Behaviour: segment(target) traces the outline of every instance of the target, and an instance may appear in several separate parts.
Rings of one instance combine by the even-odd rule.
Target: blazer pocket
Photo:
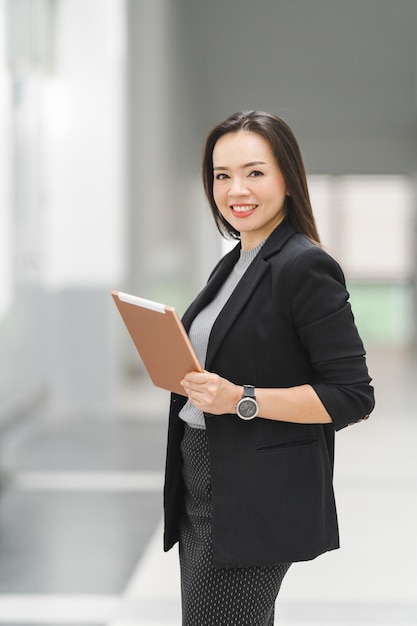
[[[317,439],[312,437],[289,441],[283,442],[273,442],[259,446],[255,449],[259,453],[263,453],[284,452],[287,450],[299,447],[303,447],[310,446],[317,444]]]

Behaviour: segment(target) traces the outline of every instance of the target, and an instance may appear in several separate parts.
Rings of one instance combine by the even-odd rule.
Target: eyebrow
[[[266,163],[262,161],[253,161],[255,162],[250,162],[245,164],[240,167],[245,168],[256,166],[259,165],[266,165]],[[225,166],[215,166],[217,167],[213,167],[213,171],[218,170],[228,170],[229,168]]]

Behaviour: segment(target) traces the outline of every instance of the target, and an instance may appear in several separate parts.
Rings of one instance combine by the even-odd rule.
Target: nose
[[[238,176],[234,176],[236,177],[231,178],[229,190],[227,195],[234,197],[238,196],[247,195],[248,191],[244,178]]]

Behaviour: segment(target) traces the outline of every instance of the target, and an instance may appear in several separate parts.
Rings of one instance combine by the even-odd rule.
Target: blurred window
[[[415,258],[413,196],[412,181],[404,176],[348,176],[344,177],[312,176],[309,180],[311,198],[323,244],[328,251],[340,261],[345,273],[357,324],[365,341],[380,344],[407,344],[412,340],[415,332],[414,311],[414,262]]]
[[[412,189],[411,182],[407,177],[395,176],[363,176],[333,177],[317,176],[309,178],[309,184],[312,203],[324,246],[340,261],[349,279],[356,281],[373,281],[378,280],[407,281],[411,279],[414,269],[414,260]]]

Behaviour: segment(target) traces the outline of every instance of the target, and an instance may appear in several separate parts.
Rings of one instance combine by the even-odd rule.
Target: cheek
[[[215,203],[219,206],[219,205],[224,204],[225,200],[226,194],[218,185],[214,185],[213,188],[213,195]]]

